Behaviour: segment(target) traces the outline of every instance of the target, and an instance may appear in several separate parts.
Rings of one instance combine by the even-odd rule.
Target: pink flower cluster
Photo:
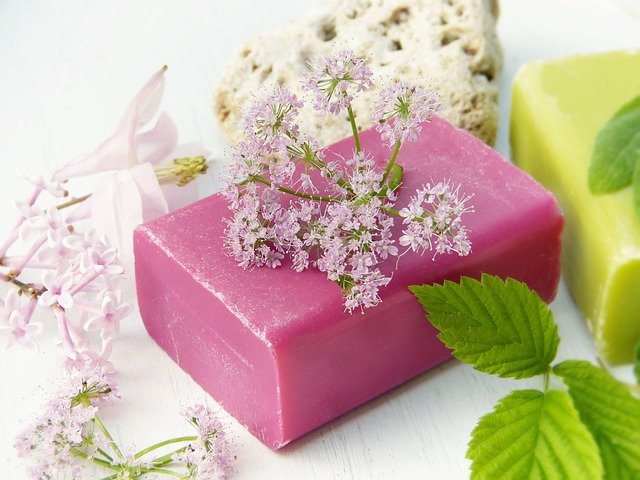
[[[210,408],[200,405],[191,406],[185,410],[184,415],[197,431],[196,435],[170,439],[156,443],[132,455],[125,454],[99,417],[99,408],[120,395],[112,371],[106,366],[93,365],[69,375],[61,389],[45,407],[40,415],[16,438],[15,445],[19,456],[30,461],[25,473],[33,480],[46,480],[54,478],[70,478],[77,480],[97,477],[89,472],[96,469],[106,470],[112,475],[105,478],[132,479],[159,474],[194,480],[225,480],[231,468],[232,456],[222,424]],[[158,453],[159,449],[174,445],[173,449],[166,453]]]
[[[395,209],[402,173],[395,160],[403,142],[415,139],[422,122],[426,122],[435,111],[436,102],[432,93],[397,82],[384,90],[376,108],[381,134],[395,146],[384,171],[377,170],[375,161],[362,150],[354,127],[355,150],[349,159],[329,159],[313,138],[302,133],[297,123],[298,110],[304,103],[282,86],[247,109],[244,121],[245,138],[235,150],[225,192],[234,215],[227,222],[226,245],[242,268],[256,266],[279,267],[289,256],[292,268],[299,272],[311,267],[322,271],[342,288],[346,310],[371,307],[380,303],[379,290],[392,280],[379,269],[381,261],[401,253],[391,231],[396,217],[403,218],[404,230],[398,244],[414,251],[467,255],[472,248],[461,218],[473,209],[467,206],[468,197],[459,195],[459,188],[445,181],[434,186],[426,185],[399,211]],[[325,112],[336,113],[346,108],[353,126],[356,120],[350,105],[356,94],[372,86],[371,73],[363,59],[357,59],[352,52],[342,51],[315,64],[303,87],[315,93],[315,106]]]
[[[357,57],[354,52],[344,49],[328,57],[322,57],[316,62],[309,62],[311,73],[307,75],[302,85],[303,89],[312,92],[315,96],[314,108],[324,115],[328,113],[335,114],[349,108],[357,93],[367,90],[373,86],[372,73],[365,59]]]
[[[414,141],[421,129],[421,123],[431,116],[438,113],[442,107],[436,91],[413,86],[404,81],[397,81],[383,88],[375,105],[372,117],[377,124],[383,139],[393,145],[397,142]]]
[[[19,456],[30,459],[27,475],[34,480],[54,478],[69,478],[78,479],[85,478],[86,464],[77,460],[94,453],[98,445],[108,444],[108,440],[100,429],[95,428],[94,422],[99,405],[110,400],[118,395],[112,372],[104,368],[93,368],[87,371],[69,376],[60,391],[50,400],[36,420],[31,423],[16,439],[15,446]]]
[[[222,424],[211,408],[203,405],[195,405],[185,409],[181,414],[197,429],[197,437],[182,450],[173,455],[174,461],[184,464],[187,472],[184,478],[196,480],[226,480],[231,468],[232,457]]]
[[[153,75],[129,104],[115,132],[94,151],[71,161],[55,172],[51,181],[40,176],[23,177],[31,183],[33,190],[26,200],[16,202],[19,217],[0,250],[0,280],[12,289],[0,298],[0,335],[8,338],[8,344],[36,348],[35,340],[44,327],[37,314],[37,306],[53,315],[66,356],[66,365],[71,368],[82,367],[88,361],[105,361],[110,354],[112,342],[119,332],[119,322],[132,311],[131,305],[123,300],[118,284],[126,266],[132,266],[132,231],[139,224],[195,199],[195,191],[182,188],[207,170],[207,163],[198,144],[178,145],[177,130],[171,118],[164,112],[159,113],[166,66]],[[58,203],[69,194],[65,189],[68,179],[102,173],[91,194]],[[85,233],[78,229],[83,221],[91,224]]]
[[[36,347],[35,338],[41,333],[43,325],[35,316],[38,307],[51,313],[55,319],[68,367],[84,367],[87,360],[106,360],[110,352],[112,341],[119,331],[119,322],[131,312],[131,305],[122,301],[117,285],[123,270],[117,259],[117,252],[93,233],[77,234],[54,203],[47,206],[46,210],[38,205],[43,193],[47,192],[55,198],[64,196],[65,192],[59,182],[43,182],[40,177],[31,179],[35,190],[25,202],[18,202],[19,218],[0,252],[1,263],[7,270],[3,279],[8,283],[12,283],[13,287],[0,302],[0,334],[8,338],[8,344],[19,344],[32,349]],[[18,279],[26,275],[37,280],[27,283]],[[97,332],[98,349],[93,343],[91,332]],[[9,250],[20,250],[20,254],[8,255]]]

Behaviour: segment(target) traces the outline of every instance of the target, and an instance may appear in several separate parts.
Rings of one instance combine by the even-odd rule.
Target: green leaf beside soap
[[[483,275],[480,281],[463,276],[459,284],[448,281],[443,285],[412,286],[411,290],[429,313],[429,320],[440,332],[439,337],[448,348],[452,349],[455,357],[474,366],[477,370],[503,377],[525,378],[544,373],[555,356],[559,341],[557,330],[546,304],[525,285],[512,279],[503,280],[492,275]]]
[[[588,176],[588,183],[590,191],[595,194],[611,193],[633,184],[634,192],[634,204],[636,212],[640,215],[640,174],[637,167],[640,159],[640,95],[620,108],[614,115],[602,128],[597,135],[594,146]]]

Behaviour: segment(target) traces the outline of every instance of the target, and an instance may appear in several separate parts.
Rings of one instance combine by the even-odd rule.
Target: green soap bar
[[[532,175],[555,194],[564,211],[566,219],[563,241],[563,271],[575,300],[589,324],[601,354],[608,362],[619,363],[631,361],[635,344],[640,340],[640,223],[633,209],[632,192],[630,186],[613,194],[595,195],[588,190],[587,177],[595,138],[598,132],[620,107],[640,94],[640,51],[620,51],[532,63],[522,67],[516,76],[513,87],[511,119],[511,145],[513,162]]]

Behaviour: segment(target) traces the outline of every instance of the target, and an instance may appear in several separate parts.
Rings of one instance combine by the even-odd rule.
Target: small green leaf
[[[636,345],[635,349],[634,360],[634,370],[633,370],[636,381],[636,383],[640,385],[640,343],[639,341]]]
[[[631,480],[640,478],[640,400],[632,396],[627,389],[603,370],[585,361],[565,361],[554,367],[553,371],[563,379],[568,388],[571,397],[583,423],[589,428],[599,447],[605,471],[605,478],[611,480]]]
[[[492,412],[482,417],[473,432],[466,456],[472,461],[471,480],[509,480],[532,479],[564,480],[571,479],[590,480],[601,479],[603,469],[596,444],[588,430],[580,421],[578,413],[567,393],[557,390],[550,390],[545,393],[537,390],[522,390],[513,392],[501,399]]]
[[[439,337],[458,359],[471,364],[480,371],[506,377],[525,378],[546,372],[556,355],[559,339],[557,331],[551,312],[539,296],[524,284],[512,279],[504,281],[497,277],[485,274],[479,281],[464,276],[458,284],[448,281],[441,285],[427,285],[410,287],[428,313],[429,320],[440,332]]]
[[[634,171],[640,157],[640,95],[622,107],[604,126],[599,132],[595,141],[588,177],[588,183],[590,191],[597,194],[614,192],[631,184]]]

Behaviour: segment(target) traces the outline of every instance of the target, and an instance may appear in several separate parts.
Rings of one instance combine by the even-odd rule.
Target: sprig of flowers
[[[233,152],[233,159],[225,190],[233,215],[227,222],[226,245],[241,267],[280,267],[289,256],[292,268],[299,272],[309,268],[316,268],[341,287],[345,298],[345,309],[349,311],[376,306],[380,301],[379,291],[392,279],[381,272],[380,263],[391,257],[401,255],[398,245],[421,253],[432,251],[433,255],[455,253],[462,256],[471,253],[471,243],[461,217],[474,209],[468,205],[469,197],[459,193],[461,188],[446,180],[420,188],[406,206],[396,210],[397,192],[402,183],[403,169],[395,163],[403,143],[416,139],[422,124],[438,111],[439,103],[435,92],[413,87],[402,81],[396,81],[382,90],[373,114],[383,138],[392,148],[386,167],[381,172],[372,157],[363,151],[352,103],[357,94],[373,87],[372,73],[365,61],[350,51],[344,50],[310,64],[311,71],[303,81],[303,88],[314,95],[314,108],[322,114],[337,114],[346,110],[352,127],[355,152],[347,159],[330,158],[312,137],[304,134],[296,121],[303,101],[281,86],[248,108],[243,121],[245,138]],[[397,218],[403,218],[403,235],[397,241],[391,232]]]
[[[98,415],[100,408],[119,396],[112,369],[92,366],[89,370],[79,371],[68,377],[63,387],[48,403],[39,417],[16,438],[15,446],[19,455],[30,461],[26,473],[32,480],[48,480],[54,478],[72,478],[76,480],[87,478],[91,466],[108,474],[102,480],[132,480],[159,474],[194,480],[222,480],[227,478],[232,464],[232,457],[222,424],[210,408],[202,405],[196,405],[183,410],[183,416],[196,429],[196,434],[164,440],[141,450],[134,454],[126,454],[118,445]]]
[[[177,156],[195,146],[177,146],[175,126],[168,115],[162,113],[151,130],[143,130],[158,112],[163,89],[165,67],[154,74],[130,104],[115,133],[91,153],[74,160],[55,172],[51,180],[39,175],[31,176],[19,175],[31,184],[31,191],[24,199],[15,202],[18,217],[6,239],[0,246],[0,281],[11,288],[0,295],[0,334],[8,339],[7,345],[20,345],[33,349],[37,348],[36,339],[44,329],[37,310],[47,311],[57,327],[65,356],[65,364],[68,369],[85,368],[89,362],[99,367],[108,361],[113,341],[119,332],[119,323],[132,312],[132,305],[125,301],[118,284],[130,262],[129,258],[122,259],[122,249],[130,251],[131,231],[137,224],[167,211],[174,185],[183,186],[208,170],[205,156]],[[101,178],[91,193],[69,199],[68,179],[97,173],[111,171]],[[121,209],[113,208],[120,196],[131,202]]]

